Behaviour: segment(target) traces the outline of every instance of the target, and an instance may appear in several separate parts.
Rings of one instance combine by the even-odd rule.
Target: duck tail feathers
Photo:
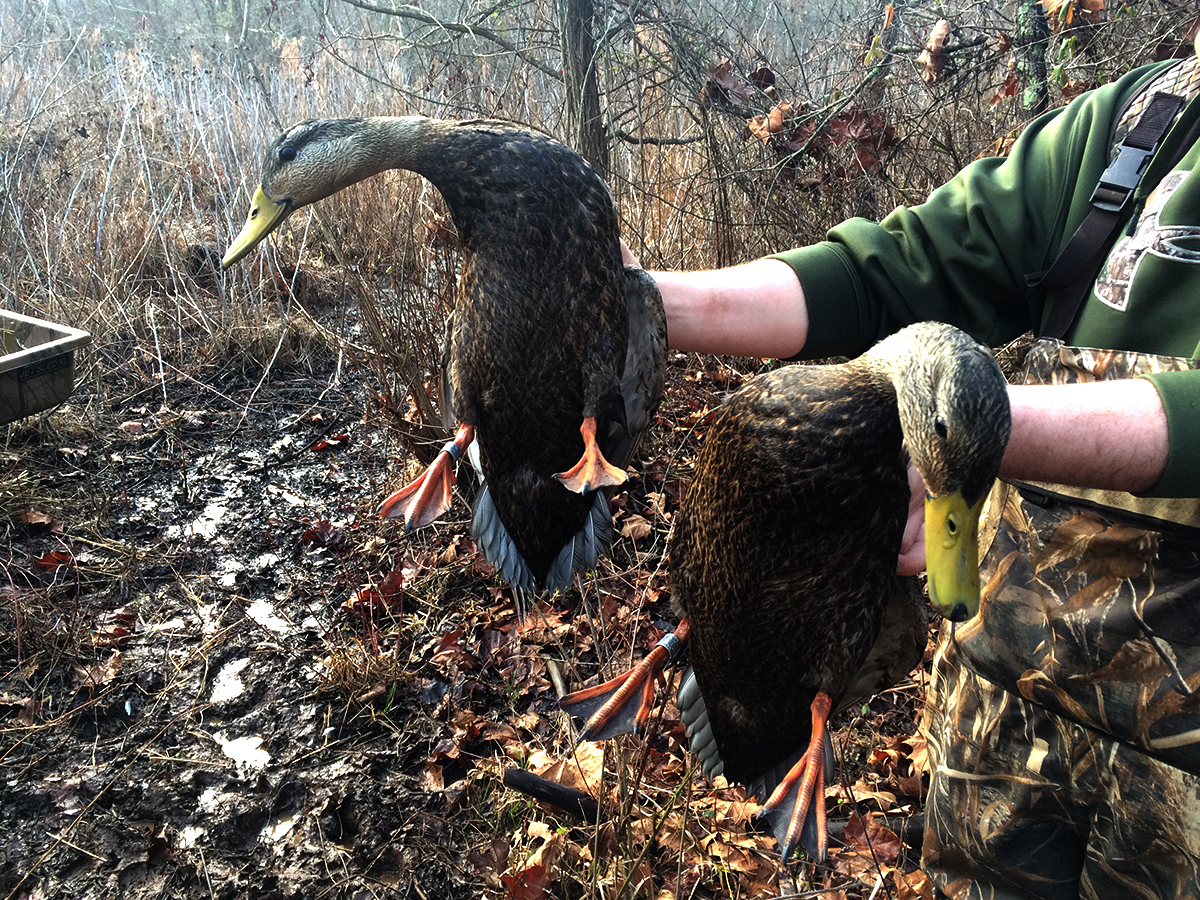
[[[517,592],[526,592],[534,590],[534,577],[527,563],[514,544],[498,514],[488,486],[484,483],[476,498],[473,515],[471,533],[487,560],[494,565],[508,584]],[[519,607],[522,600],[517,600]]]
[[[602,491],[596,491],[593,496],[593,502],[583,526],[564,546],[549,569],[545,581],[545,587],[552,592],[568,589],[572,584],[575,574],[585,572],[595,567],[600,553],[611,542],[612,530],[611,514],[606,493]]]
[[[715,738],[708,717],[706,705],[693,671],[689,666],[682,677],[677,696],[677,703],[689,742],[690,750],[697,758],[705,775],[713,779],[724,772],[724,763],[719,754]]]
[[[523,617],[528,595],[535,589],[535,579],[532,570],[513,542],[496,509],[489,487],[485,482],[477,495],[474,508],[471,533],[486,558],[513,589],[518,611]],[[548,571],[544,585],[551,592],[569,589],[577,572],[584,572],[595,567],[600,553],[611,542],[612,526],[607,496],[603,491],[597,491],[585,523],[562,549]]]

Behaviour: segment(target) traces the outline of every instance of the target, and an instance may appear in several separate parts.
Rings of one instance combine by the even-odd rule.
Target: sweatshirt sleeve
[[[809,339],[799,359],[859,354],[881,338],[914,321],[932,319],[953,323],[990,347],[1007,343],[1041,321],[1045,300],[1026,285],[1025,275],[1046,269],[1086,212],[1090,191],[1076,190],[1078,182],[1094,185],[1107,164],[1108,142],[1113,118],[1124,99],[1158,68],[1134,72],[1030,123],[1006,158],[983,158],[971,164],[917,207],[900,207],[879,223],[855,217],[831,229],[825,242],[774,256],[792,265],[804,289],[810,316]]]
[[[1168,462],[1163,474],[1153,488],[1142,494],[1149,497],[1200,497],[1200,370],[1157,373],[1145,376],[1157,389],[1167,417],[1169,445]]]

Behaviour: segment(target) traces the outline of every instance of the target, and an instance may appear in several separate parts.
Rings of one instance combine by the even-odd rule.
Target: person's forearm
[[[1010,386],[1014,430],[1000,470],[1000,477],[1135,492],[1152,489],[1166,468],[1169,444],[1166,416],[1156,388],[1144,378],[1085,385]],[[662,293],[668,322],[668,339],[671,349],[759,357],[790,357],[802,350],[808,334],[808,312],[803,290],[791,267],[779,260],[761,259],[744,265],[713,271],[652,273]]]
[[[1169,446],[1167,420],[1156,388],[1143,378],[1091,384],[1012,386],[1009,391],[1013,422],[1012,434],[1000,469],[1001,478],[1049,482],[1138,493],[1152,488],[1165,470]]]
[[[807,337],[808,317],[803,291],[791,267],[779,260],[761,259],[747,264],[719,270],[690,272],[651,272],[662,294],[667,318],[668,341],[671,349],[759,357],[791,357],[800,351]]]

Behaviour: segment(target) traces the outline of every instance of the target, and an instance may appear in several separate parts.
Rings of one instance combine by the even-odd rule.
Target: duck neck
[[[362,127],[355,139],[345,150],[347,167],[355,176],[354,180],[361,180],[389,169],[400,168],[421,172],[423,151],[428,149],[428,135],[436,126],[436,121],[420,116],[376,117],[364,119]]]
[[[940,440],[935,430],[935,421],[939,415],[939,401],[946,392],[945,380],[955,367],[954,360],[958,360],[965,344],[973,342],[957,329],[939,323],[925,322],[910,326],[890,336],[873,347],[862,359],[881,379],[887,381],[894,396],[906,445],[914,463],[930,489],[942,493],[947,477],[944,455],[939,452]]]
[[[933,390],[935,377],[930,364],[930,341],[925,329],[913,325],[889,336],[875,345],[860,358],[869,368],[889,384],[897,399],[903,417],[906,394],[915,386],[927,386],[929,390]]]

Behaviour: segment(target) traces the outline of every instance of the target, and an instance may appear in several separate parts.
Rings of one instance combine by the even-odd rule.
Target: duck
[[[690,666],[682,678],[677,700],[691,746],[705,773],[746,785],[756,797],[786,861],[803,843],[811,859],[824,860],[827,846],[823,789],[831,776],[827,723],[832,712],[892,684],[918,662],[927,636],[909,584],[897,579],[896,566],[911,496],[907,471],[910,459],[926,484],[925,515],[928,599],[934,610],[953,622],[964,622],[979,610],[978,522],[985,499],[997,475],[1012,425],[1005,380],[990,351],[948,323],[920,322],[897,331],[854,360],[834,365],[791,365],[754,378],[723,402],[711,424],[668,543],[672,605],[683,619],[638,668],[580,699],[568,694],[563,706],[590,720],[584,734],[596,738],[638,728],[647,700],[643,688],[687,647]]]
[[[417,116],[304,121],[283,132],[268,146],[247,221],[221,262],[226,269],[245,256],[293,211],[384,170],[402,168],[425,176],[444,197],[458,233],[462,257],[443,370],[443,413],[449,408],[453,435],[421,476],[383,500],[380,515],[404,520],[407,531],[433,523],[451,507],[457,462],[466,454],[483,475],[472,513],[472,533],[483,553],[515,591],[518,608],[532,589],[566,590],[578,574],[591,569],[612,537],[608,493],[626,481],[628,465],[663,396],[667,323],[656,284],[644,271],[622,265],[618,212],[605,182],[578,154],[553,138],[498,120],[449,121]]]

